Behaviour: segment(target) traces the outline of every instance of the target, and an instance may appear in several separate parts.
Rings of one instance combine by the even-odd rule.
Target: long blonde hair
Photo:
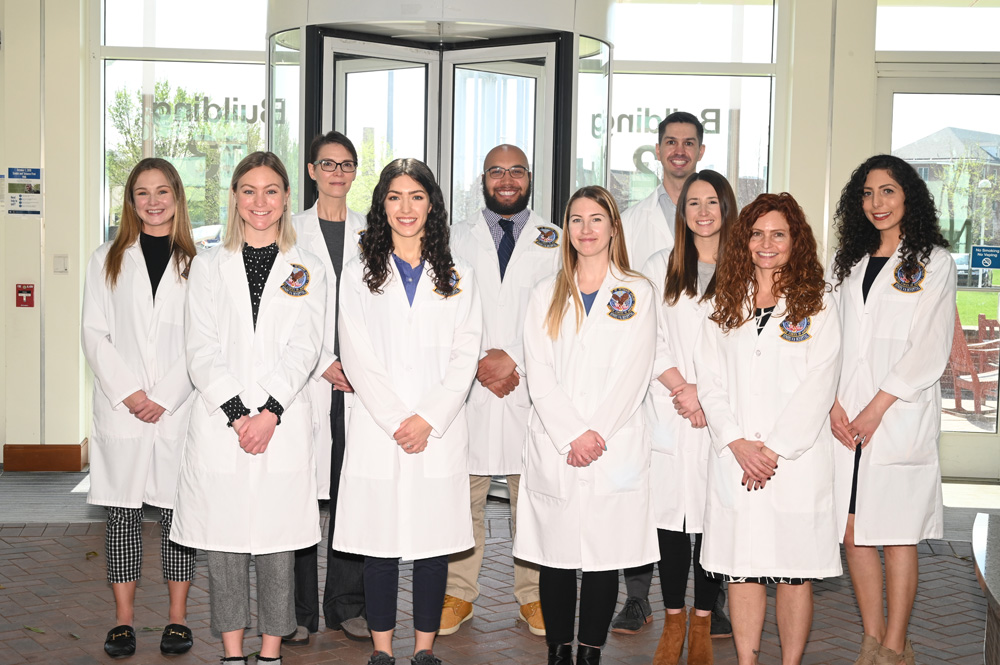
[[[546,331],[551,339],[557,339],[571,299],[574,304],[577,331],[579,331],[585,315],[585,309],[576,284],[576,272],[578,261],[578,253],[569,240],[569,228],[570,210],[574,202],[582,198],[590,199],[602,207],[608,214],[611,224],[612,235],[609,248],[609,262],[611,267],[623,275],[634,277],[643,277],[630,268],[619,209],[613,197],[608,190],[599,186],[586,186],[574,193],[568,201],[563,218],[562,268],[557,272],[552,299],[545,320]]]
[[[138,177],[146,171],[156,170],[163,174],[173,194],[175,205],[175,210],[170,233],[170,250],[174,260],[175,271],[179,277],[186,272],[196,252],[192,233],[185,192],[180,176],[171,163],[161,158],[145,158],[136,164],[128,176],[125,186],[124,199],[119,227],[104,262],[104,271],[106,283],[110,289],[115,290],[120,274],[125,251],[136,242],[142,229],[142,221],[135,209],[134,191]]]
[[[271,152],[257,151],[244,158],[237,166],[232,175],[229,197],[227,224],[224,240],[225,249],[235,252],[241,252],[245,239],[243,221],[238,212],[236,202],[236,192],[239,180],[251,170],[263,166],[272,169],[281,179],[286,195],[290,190],[289,177],[285,168],[279,157]],[[291,214],[286,203],[282,216],[279,221],[279,226],[276,240],[279,250],[283,253],[289,250],[296,242],[296,235],[291,220]]]

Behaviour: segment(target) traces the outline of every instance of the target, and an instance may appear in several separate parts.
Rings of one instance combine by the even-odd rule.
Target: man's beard
[[[531,192],[531,185],[530,181],[521,196],[517,198],[509,204],[503,204],[495,197],[489,194],[484,179],[483,184],[483,195],[486,208],[497,214],[504,216],[510,216],[518,213],[526,209],[530,200]]]

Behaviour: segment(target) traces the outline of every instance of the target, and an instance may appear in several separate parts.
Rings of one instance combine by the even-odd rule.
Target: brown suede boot
[[[690,611],[687,642],[688,646],[687,665],[713,665],[713,651],[711,641],[711,615],[701,617],[696,615],[693,607]]]
[[[652,665],[677,665],[681,654],[685,637],[686,621],[687,615],[683,609],[680,613],[674,614],[666,613],[663,629],[653,659]]]

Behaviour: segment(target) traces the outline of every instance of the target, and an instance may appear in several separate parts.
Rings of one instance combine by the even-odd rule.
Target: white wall
[[[2,351],[5,370],[0,403],[0,444],[77,444],[83,439],[84,365],[79,349],[80,301],[82,290],[84,215],[88,197],[98,193],[85,191],[86,62],[85,37],[86,3],[81,0],[0,0],[3,42],[0,58],[0,124],[0,164],[5,170],[11,166],[43,167],[44,215],[2,215],[0,270],[3,276]],[[36,284],[36,306],[32,309],[14,307],[14,284],[23,282]],[[52,275],[53,254],[69,255],[69,275]]]

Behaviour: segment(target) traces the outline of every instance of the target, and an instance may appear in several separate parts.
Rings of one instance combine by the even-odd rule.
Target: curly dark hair
[[[453,288],[451,282],[454,264],[449,244],[450,234],[448,215],[441,190],[427,165],[414,158],[401,158],[391,161],[381,172],[379,181],[373,192],[371,206],[367,215],[367,227],[360,241],[361,258],[365,266],[363,279],[371,292],[380,294],[389,276],[389,262],[394,246],[391,228],[386,215],[384,203],[393,179],[405,175],[411,177],[425,189],[429,197],[430,207],[421,244],[421,258],[430,264],[433,269],[435,288],[442,293],[451,293]]]
[[[947,249],[950,245],[941,233],[934,200],[925,183],[912,166],[898,157],[884,154],[870,157],[856,169],[843,189],[836,209],[835,228],[840,241],[834,260],[833,274],[838,287],[863,257],[878,250],[880,243],[880,233],[863,212],[864,186],[869,173],[874,170],[885,170],[901,187],[904,197],[904,213],[901,223],[901,249],[904,271],[907,276],[913,276],[919,269],[919,263],[927,261],[933,248],[937,245]]]
[[[760,287],[757,281],[749,247],[753,226],[760,217],[772,211],[780,212],[788,223],[792,245],[788,262],[776,271],[774,294],[786,298],[786,319],[798,322],[823,310],[823,295],[827,289],[823,267],[818,258],[816,241],[802,209],[790,193],[773,194],[766,193],[759,196],[741,211],[736,223],[730,228],[729,237],[716,271],[716,292],[715,309],[709,318],[726,332],[739,327],[753,317],[755,299]]]

